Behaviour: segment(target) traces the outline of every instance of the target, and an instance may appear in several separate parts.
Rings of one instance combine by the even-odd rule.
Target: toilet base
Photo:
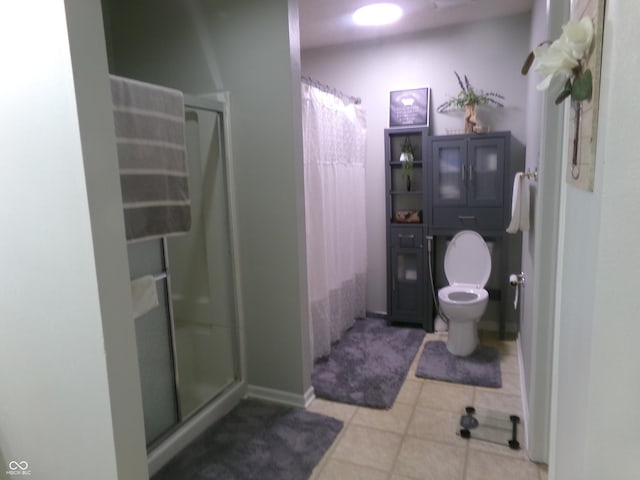
[[[477,322],[476,320],[450,320],[448,325],[449,329],[448,337],[446,346],[448,351],[452,354],[458,356],[467,356],[472,354],[478,345]]]
[[[448,331],[448,326],[447,324],[440,315],[436,315],[434,322],[434,330],[439,333],[446,332]]]

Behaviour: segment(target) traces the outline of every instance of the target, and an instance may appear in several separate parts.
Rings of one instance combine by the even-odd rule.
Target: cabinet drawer
[[[434,227],[459,229],[486,230],[499,230],[505,228],[504,223],[504,210],[501,208],[476,208],[472,209],[466,208],[435,208],[433,215],[433,223]]]
[[[392,228],[390,236],[391,247],[398,248],[422,248],[422,228]]]

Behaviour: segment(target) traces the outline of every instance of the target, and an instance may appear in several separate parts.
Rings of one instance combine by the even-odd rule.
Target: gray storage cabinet
[[[429,239],[435,236],[450,237],[462,230],[473,230],[498,242],[504,252],[504,236],[509,217],[511,200],[511,181],[507,178],[510,147],[510,132],[438,136],[429,137],[427,127],[411,128],[394,128],[385,130],[385,145],[387,236],[387,310],[389,322],[406,322],[420,324],[426,331],[433,331],[434,303],[431,287],[433,262],[436,242]],[[409,171],[400,160],[403,146],[410,144],[414,159],[410,182],[406,181]],[[506,280],[498,291],[490,291],[491,298],[499,301],[506,286]],[[502,261],[496,267],[503,271],[506,261]],[[504,330],[504,320],[501,316],[500,331]],[[506,272],[500,271],[500,278],[506,278]]]
[[[397,128],[385,130],[387,241],[387,270],[388,274],[387,303],[388,321],[393,322],[412,323],[421,325],[425,330],[433,330],[433,318],[427,264],[426,237],[428,233],[427,224],[428,220],[425,216],[429,186],[427,170],[428,127],[417,128]],[[403,146],[410,143],[413,156],[413,166],[409,171],[400,160]]]
[[[505,178],[505,170],[510,143],[510,132],[499,132],[492,134],[430,137],[429,142],[431,177],[431,224],[434,233],[471,229],[480,232],[492,232],[506,229],[507,211],[504,206],[510,202],[511,188]]]

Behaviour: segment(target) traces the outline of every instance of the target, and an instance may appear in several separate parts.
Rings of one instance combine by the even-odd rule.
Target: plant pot
[[[475,105],[471,104],[467,104],[465,107],[465,133],[474,133],[477,121],[476,118]]]

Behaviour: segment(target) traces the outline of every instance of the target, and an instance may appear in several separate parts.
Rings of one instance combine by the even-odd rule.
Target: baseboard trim
[[[249,385],[247,389],[247,396],[252,398],[300,408],[306,408],[313,400],[315,396],[313,387],[310,387],[303,395],[254,385]]]
[[[386,319],[388,318],[388,314],[386,312],[382,312],[366,311],[365,314],[366,318],[377,318]]]
[[[310,405],[315,399],[315,391],[313,386],[310,386],[308,390],[304,393],[305,408],[308,408]]]
[[[492,332],[499,332],[500,330],[499,322],[491,319],[487,320],[482,319],[478,324],[478,329],[483,331]],[[509,323],[505,323],[505,333],[510,334],[515,334],[519,333],[519,328],[517,324]]]
[[[523,416],[524,432],[524,436],[527,453],[529,450],[529,439],[528,435],[529,417],[528,394],[526,387],[526,383],[524,379],[524,363],[522,355],[521,335],[518,335],[516,340],[518,364],[519,364],[519,371],[520,387]]]

